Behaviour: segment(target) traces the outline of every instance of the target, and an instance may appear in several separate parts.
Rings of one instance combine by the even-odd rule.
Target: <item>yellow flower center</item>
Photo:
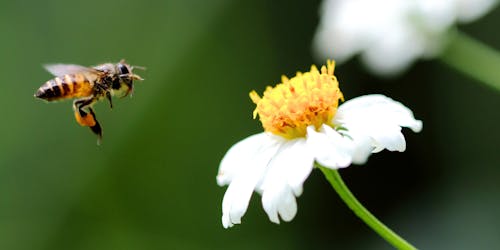
[[[282,76],[282,82],[274,87],[267,87],[262,98],[254,91],[250,92],[250,97],[257,106],[253,113],[254,118],[258,115],[265,131],[290,139],[301,137],[305,137],[307,127],[313,124],[317,130],[323,123],[332,126],[331,122],[337,110],[339,99],[343,101],[343,96],[338,86],[338,82],[334,74],[335,62],[329,60],[326,66],[321,66],[321,73],[313,64],[310,71],[305,73],[298,72],[295,77],[289,79],[285,76]]]

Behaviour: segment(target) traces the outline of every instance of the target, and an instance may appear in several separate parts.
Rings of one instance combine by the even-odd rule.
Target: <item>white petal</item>
[[[321,19],[314,40],[314,44],[319,57],[324,58],[334,58],[338,63],[342,63],[363,49],[365,43],[359,43],[366,34],[363,23],[358,22],[355,13],[367,8],[359,8],[355,1],[344,1],[324,0],[320,9]]]
[[[339,106],[335,119],[337,121],[344,122],[354,122],[356,121],[374,123],[380,121],[388,121],[402,127],[409,127],[415,132],[420,132],[422,128],[422,122],[414,118],[413,112],[402,104],[383,95],[377,94],[367,95],[354,98],[346,102]]]
[[[275,223],[279,223],[279,217],[286,221],[290,221],[295,216],[297,209],[295,195],[300,195],[303,183],[309,175],[313,167],[314,159],[307,149],[305,139],[295,139],[282,144],[280,148],[269,164],[265,178],[259,188],[262,193],[262,204],[264,209],[268,215],[270,220]]]
[[[464,22],[469,22],[475,20],[479,18],[495,7],[498,3],[498,1],[492,0],[457,0],[457,13],[459,21]]]
[[[452,26],[456,15],[455,10],[456,0],[442,0],[438,1],[434,0],[418,0],[420,1],[415,1],[413,6],[414,8],[415,15],[419,19],[413,20],[412,24],[416,26],[417,25],[421,25],[421,28],[425,28],[425,31],[429,33],[443,33]],[[424,32],[420,35],[426,35]]]
[[[313,156],[307,147],[306,140],[304,139],[297,139],[290,143],[287,149],[281,153],[278,157],[283,159],[275,159],[277,164],[282,164],[286,168],[284,172],[285,178],[286,176],[287,183],[291,188],[296,196],[301,195],[302,191],[302,187],[304,182],[312,171],[314,163],[314,158]]]
[[[412,111],[400,103],[382,95],[366,95],[348,101],[341,105],[338,110],[333,122],[346,128],[350,131],[355,131],[354,135],[359,137],[368,136],[373,140],[374,152],[377,152],[385,148],[392,151],[404,151],[406,147],[404,137],[401,133],[401,127],[409,127],[415,132],[421,131],[422,127],[422,122],[414,118]]]
[[[336,169],[349,166],[351,164],[355,149],[353,141],[349,138],[343,136],[327,125],[323,125],[319,132],[315,131],[314,126],[309,126],[307,129],[307,144],[310,151],[314,153],[316,161],[322,165],[329,168]]]
[[[266,170],[267,165],[276,152],[281,141],[277,141],[265,134],[259,134],[250,137],[233,146],[228,152],[221,163],[218,179],[219,184],[228,183],[229,181],[229,186],[224,196],[222,204],[222,223],[225,228],[241,223],[241,218],[246,212],[250,198],[256,186],[261,180]],[[234,166],[231,164],[238,164],[238,166]]]
[[[282,196],[281,195],[282,199],[278,204],[278,212],[280,216],[283,220],[288,222],[292,220],[295,216],[297,212],[297,205],[295,197],[293,193],[290,189],[286,189]]]
[[[454,26],[455,22],[469,22],[477,19],[486,14],[498,4],[498,0],[416,0],[412,1],[390,0],[324,0],[320,12],[321,17],[313,43],[319,58],[334,58],[339,64],[360,53],[361,59],[371,71],[380,75],[393,75],[402,71],[411,66],[414,61],[423,58],[434,58],[445,48],[447,33]]]
[[[280,222],[278,215],[285,221],[291,221],[297,213],[297,206],[295,197],[291,188],[284,183],[279,180],[274,180],[276,185],[266,188],[262,196],[262,204],[265,211],[268,214],[270,221],[279,224]]]
[[[297,212],[297,206],[295,197],[291,188],[278,180],[273,180],[276,181],[274,185],[266,189],[262,196],[262,201],[263,207],[265,211],[268,215],[270,220],[275,223],[279,224],[279,217],[286,221],[291,221],[295,216]]]
[[[341,132],[348,138],[352,140],[353,145],[354,149],[352,155],[352,163],[357,164],[364,164],[368,158],[371,154],[374,148],[372,138],[362,133],[357,132],[354,128],[350,128],[350,129],[346,131]]]
[[[237,173],[241,170],[241,168],[249,162],[260,149],[264,145],[264,141],[268,140],[268,135],[265,133],[260,133],[248,137],[232,146],[225,155],[221,161],[217,177],[217,183],[221,186],[229,184]]]
[[[376,128],[371,128],[370,131],[374,131],[369,135],[372,137],[375,148],[374,147],[373,152],[379,152],[385,149],[392,151],[397,151],[401,152],[405,151],[406,147],[406,143],[403,135],[399,126],[395,126],[392,124],[383,124]]]
[[[396,75],[404,71],[412,65],[426,50],[426,41],[405,24],[394,25],[387,29],[387,34],[382,38],[375,41],[362,53],[361,58],[364,64],[374,73],[387,76]],[[413,44],[410,46],[407,44]]]

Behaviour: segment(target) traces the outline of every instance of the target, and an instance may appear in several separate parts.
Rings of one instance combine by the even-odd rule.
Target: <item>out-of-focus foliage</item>
[[[221,202],[225,189],[216,185],[215,177],[220,159],[232,144],[251,134],[262,131],[258,122],[252,119],[253,106],[247,95],[251,89],[262,91],[266,85],[277,83],[281,74],[293,75],[297,70],[307,70],[314,61],[311,55],[311,41],[318,22],[318,2],[286,1],[249,1],[243,3],[225,0],[209,1],[6,1],[0,2],[0,72],[3,79],[0,85],[2,114],[0,128],[0,249],[293,249],[354,248],[387,249],[388,245],[358,220],[340,200],[317,170],[305,184],[304,193],[298,200],[299,211],[294,221],[277,226],[269,222],[260,205],[259,196],[255,195],[242,224],[225,231],[221,224]],[[414,110],[417,118],[424,120],[424,131],[420,134],[407,133],[408,150],[404,153],[383,153],[372,156],[366,166],[357,166],[341,171],[347,183],[360,200],[382,220],[414,244],[424,249],[485,249],[500,245],[500,197],[499,113],[500,99],[498,94],[436,62],[420,63],[399,79],[382,81],[368,74],[355,61],[338,67],[336,71],[346,98],[368,93],[382,93],[401,101]],[[93,65],[123,58],[132,64],[148,67],[146,72],[137,72],[147,80],[137,83],[133,98],[115,99],[113,111],[103,102],[95,107],[104,130],[103,145],[95,146],[95,137],[88,128],[81,128],[74,120],[70,101],[47,104],[32,97],[37,88],[52,77],[40,66],[45,63],[71,63]],[[496,36],[499,10],[472,25],[461,28],[500,50],[500,37]]]

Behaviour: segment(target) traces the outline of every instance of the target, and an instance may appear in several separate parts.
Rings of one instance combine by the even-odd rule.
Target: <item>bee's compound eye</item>
[[[120,74],[128,74],[130,73],[127,66],[123,64],[118,64],[118,69],[119,67]]]

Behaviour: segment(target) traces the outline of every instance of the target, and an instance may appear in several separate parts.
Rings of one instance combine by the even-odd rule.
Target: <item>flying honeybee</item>
[[[49,101],[53,101],[65,99],[76,98],[73,103],[73,108],[76,120],[80,125],[89,127],[98,137],[98,145],[102,137],[102,130],[92,107],[94,103],[105,98],[109,101],[110,106],[112,109],[112,96],[116,95],[124,97],[130,94],[133,90],[133,80],[144,80],[139,76],[131,72],[135,67],[125,63],[125,59],[116,64],[107,63],[91,67],[69,64],[55,64],[45,65],[45,68],[56,77],[48,81],[39,88],[34,96]],[[145,68],[135,66],[143,70]]]

